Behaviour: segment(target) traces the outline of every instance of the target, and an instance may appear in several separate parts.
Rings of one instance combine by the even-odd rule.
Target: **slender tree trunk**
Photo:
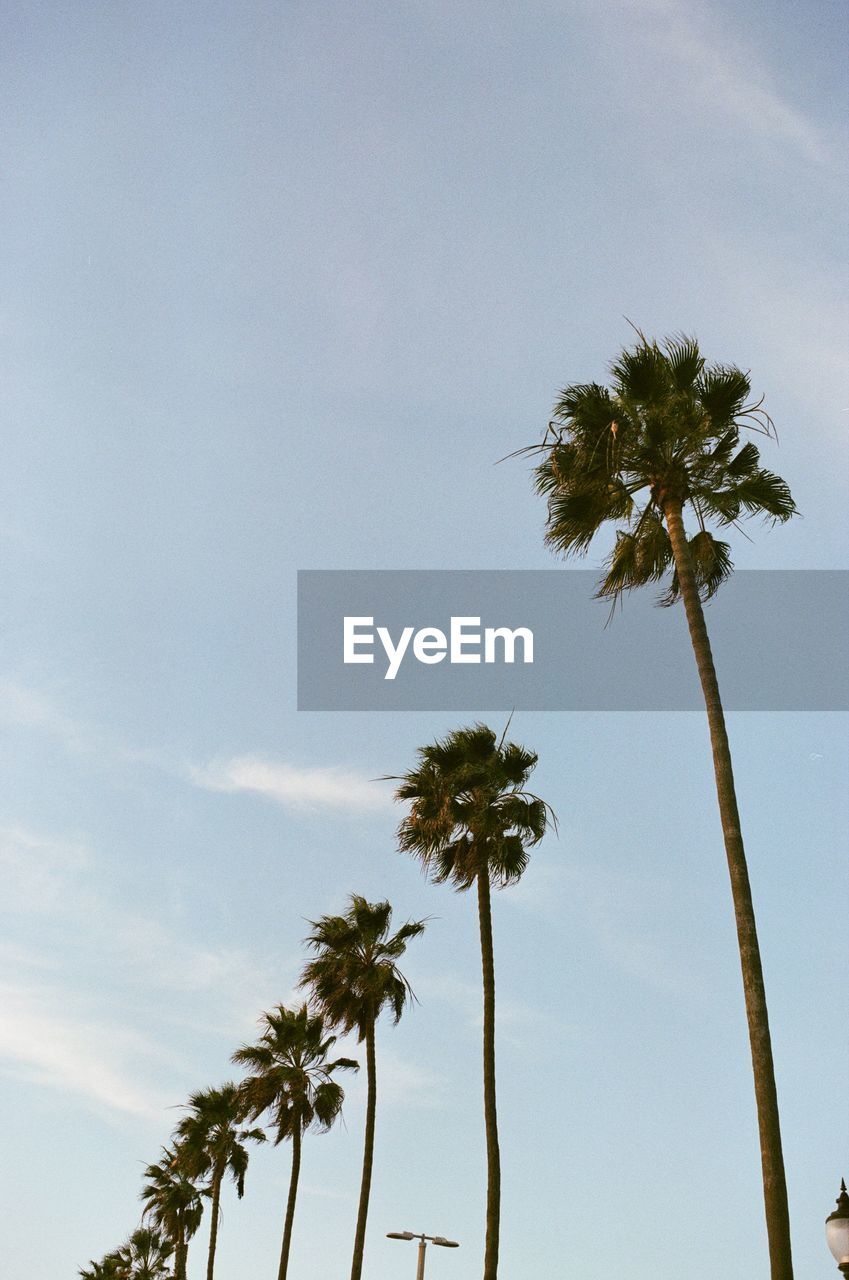
[[[174,1276],[176,1280],[186,1280],[186,1253],[185,1228],[181,1219],[178,1229],[175,1247]]]
[[[735,790],[730,750],[713,658],[683,524],[681,503],[670,499],[664,503],[664,512],[708,716],[717,794],[734,905],[752,1060],[760,1141],[771,1280],[793,1280],[788,1204],[773,1060],[762,969],[752,899]]]
[[[207,1280],[213,1280],[214,1272],[214,1265],[217,1241],[221,1186],[223,1178],[223,1169],[216,1169],[213,1176],[213,1190],[211,1208],[211,1218],[207,1273]]]
[[[365,1239],[373,1161],[376,1105],[376,1067],[375,1044],[375,1024],[373,1016],[366,1027],[367,1083],[367,1101],[362,1178],[351,1273],[351,1280],[361,1280]]]
[[[292,1134],[292,1164],[279,1268],[278,1273],[278,1280],[286,1280],[299,1177],[301,1158],[301,1130],[296,1126]]]
[[[496,1280],[498,1264],[500,1224],[500,1156],[497,1123],[495,1065],[495,985],[490,890],[488,867],[484,866],[478,871],[477,880],[484,1005],[483,1020],[483,1064],[484,1110],[487,1162],[486,1236],[483,1280]]]

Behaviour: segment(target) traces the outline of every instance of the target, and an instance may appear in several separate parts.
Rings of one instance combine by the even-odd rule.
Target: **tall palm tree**
[[[310,1014],[307,1004],[293,1011],[279,1004],[273,1012],[263,1014],[261,1022],[262,1031],[257,1044],[240,1048],[233,1055],[233,1062],[248,1068],[251,1073],[241,1084],[246,1117],[256,1119],[267,1111],[276,1130],[275,1145],[288,1138],[292,1144],[292,1163],[278,1275],[278,1280],[286,1280],[300,1169],[302,1136],[310,1128],[320,1132],[328,1131],[339,1114],[344,1098],[343,1088],[332,1077],[338,1070],[358,1070],[360,1064],[349,1058],[328,1059],[337,1037],[328,1034],[325,1020],[320,1013]]]
[[[222,1184],[228,1171],[236,1185],[238,1197],[242,1199],[249,1158],[246,1142],[264,1142],[266,1134],[260,1129],[243,1129],[239,1127],[244,1117],[244,1103],[236,1083],[228,1082],[220,1087],[192,1093],[187,1104],[189,1112],[179,1123],[175,1132],[179,1143],[181,1164],[189,1179],[208,1178],[207,1191],[211,1199],[211,1217],[207,1272],[207,1280],[213,1280]]]
[[[398,831],[400,848],[419,858],[433,882],[451,882],[459,891],[477,887],[483,986],[483,1063],[484,1109],[487,1161],[487,1196],[484,1280],[497,1280],[500,1224],[500,1156],[497,1120],[495,1062],[495,984],[490,885],[504,886],[518,880],[528,864],[528,848],[541,841],[552,813],[545,803],[525,788],[538,756],[519,745],[498,740],[489,727],[479,724],[451,732],[447,737],[419,750],[417,767],[401,777],[395,799],[413,802]]]
[[[397,1025],[413,990],[397,966],[409,941],[419,936],[425,929],[425,921],[408,922],[391,935],[392,908],[388,902],[370,903],[363,896],[351,895],[347,912],[339,916],[326,916],[310,922],[313,930],[305,942],[316,954],[305,966],[299,983],[311,989],[311,1001],[333,1027],[357,1034],[359,1042],[365,1042],[367,1069],[367,1102],[362,1176],[350,1280],[361,1280],[373,1161],[377,1088],[375,1038],[376,1023],[383,1009],[389,1009]]]
[[[709,526],[728,527],[756,514],[772,522],[785,522],[797,509],[783,479],[761,467],[758,449],[753,439],[740,440],[745,428],[774,437],[772,422],[758,401],[752,403],[749,375],[730,365],[707,366],[695,340],[685,337],[656,342],[641,336],[637,345],[620,353],[611,366],[612,386],[576,383],[562,391],[542,447],[544,455],[535,472],[538,491],[548,498],[547,542],[558,552],[584,554],[603,525],[616,525],[616,538],[598,594],[616,599],[632,588],[661,580],[671,568],[671,580],[662,604],[682,599],[707,711],[717,794],[735,912],[755,1084],[772,1280],[792,1280],[790,1230],[773,1061],[761,963],[724,714],[702,606],[729,576],[733,568],[728,544],[715,536]],[[684,524],[685,510],[693,519],[696,531],[689,537]]]
[[[152,1223],[163,1230],[174,1243],[174,1280],[186,1280],[188,1243],[199,1227],[203,1211],[202,1199],[195,1185],[182,1168],[179,1147],[163,1147],[160,1162],[146,1166],[143,1176],[146,1184],[141,1193],[144,1209],[143,1217],[149,1218]]]

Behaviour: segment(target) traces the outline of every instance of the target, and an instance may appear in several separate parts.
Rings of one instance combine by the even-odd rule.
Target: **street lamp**
[[[845,1180],[842,1180],[840,1194],[837,1200],[837,1208],[826,1220],[826,1237],[829,1248],[838,1265],[838,1268],[844,1276],[849,1277],[849,1195],[846,1188]]]
[[[387,1232],[387,1238],[404,1240],[408,1241],[416,1239],[419,1241],[416,1280],[424,1280],[425,1270],[425,1256],[428,1242],[438,1246],[453,1248],[459,1247],[458,1243],[441,1236],[431,1237],[421,1233],[403,1232]]]

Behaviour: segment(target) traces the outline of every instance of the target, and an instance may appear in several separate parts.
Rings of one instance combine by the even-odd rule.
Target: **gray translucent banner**
[[[608,623],[610,602],[593,599],[598,575],[592,571],[558,569],[534,571],[301,571],[298,576],[298,708],[309,710],[697,710],[703,704],[682,605],[659,609],[652,587],[630,594]],[[705,610],[724,703],[727,710],[848,710],[849,702],[849,571],[738,571]]]

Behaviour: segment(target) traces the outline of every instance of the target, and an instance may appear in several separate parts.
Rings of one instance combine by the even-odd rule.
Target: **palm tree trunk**
[[[287,1205],[280,1261],[278,1273],[278,1280],[286,1280],[299,1177],[301,1157],[301,1132],[296,1123],[292,1136],[292,1164]]]
[[[500,1156],[497,1123],[495,1065],[495,985],[490,890],[488,865],[478,871],[477,880],[484,1005],[483,1020],[483,1064],[484,1110],[487,1162],[486,1238],[483,1280],[496,1280],[498,1263],[500,1222]]]
[[[735,790],[730,749],[711,648],[683,524],[681,502],[674,500],[664,502],[664,512],[708,717],[717,792],[734,907],[752,1059],[760,1141],[771,1280],[793,1280],[788,1203],[781,1139],[776,1085],[762,969],[752,899]]]
[[[371,1016],[366,1028],[367,1086],[367,1101],[362,1178],[351,1273],[351,1280],[360,1280],[362,1272],[367,1216],[368,1212],[373,1161],[376,1101],[375,1021]]]
[[[223,1169],[217,1169],[213,1176],[213,1189],[211,1209],[211,1219],[207,1271],[207,1280],[213,1280],[214,1272],[214,1265],[217,1242],[218,1224],[220,1205],[221,1184],[223,1179]]]
[[[174,1276],[176,1280],[186,1280],[186,1255],[185,1228],[181,1219],[178,1229],[175,1245]]]

